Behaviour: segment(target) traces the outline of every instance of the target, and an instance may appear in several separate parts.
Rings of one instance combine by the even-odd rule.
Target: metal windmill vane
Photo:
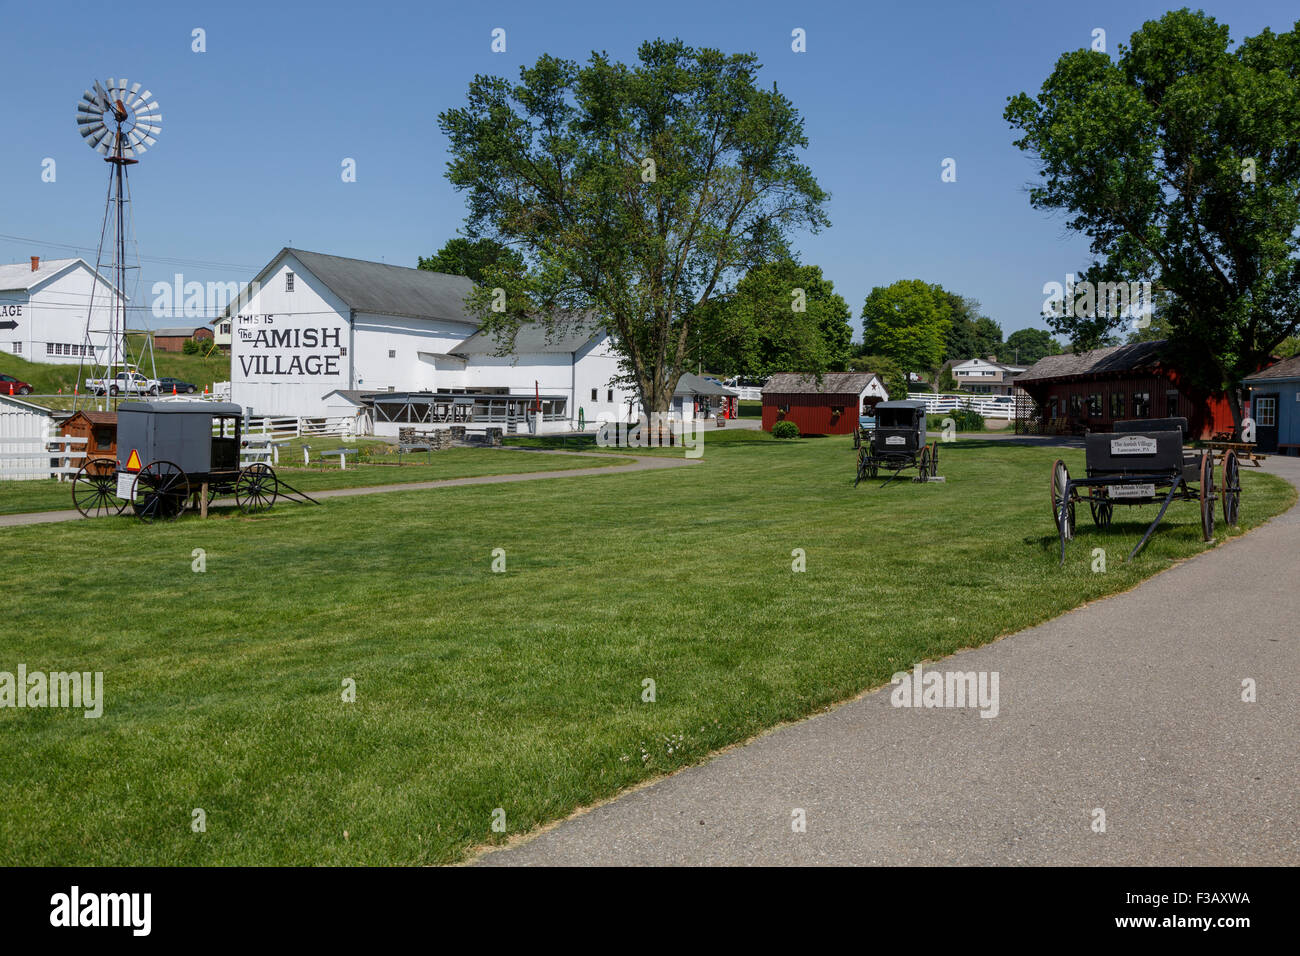
[[[90,146],[111,161],[117,157],[133,160],[155,144],[161,128],[161,114],[150,90],[146,89],[141,92],[142,84],[110,78],[104,86],[95,81],[93,90],[86,90],[78,106],[76,118],[80,133]]]
[[[126,312],[126,232],[128,225],[124,204],[130,201],[126,168],[139,162],[139,157],[156,144],[161,128],[162,117],[152,92],[126,79],[109,78],[105,84],[94,81],[93,89],[85,90],[77,108],[76,120],[81,137],[111,165],[109,193],[97,257],[96,272],[103,272],[105,244],[110,221],[114,232],[110,249],[113,279],[117,291],[112,297],[106,350],[97,349],[92,339],[95,296],[92,292],[88,309],[83,356],[77,373],[80,385],[88,352],[97,378],[102,367],[105,380],[115,380],[120,367],[125,372],[125,352]],[[104,388],[110,407],[116,407],[118,388]],[[145,335],[151,366],[153,358],[152,338]],[[78,388],[78,397],[86,393]]]

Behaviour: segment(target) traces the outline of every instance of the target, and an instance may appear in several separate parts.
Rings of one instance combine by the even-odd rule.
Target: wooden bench
[[[1253,450],[1257,447],[1255,443],[1224,441],[1210,441],[1205,443],[1205,447],[1213,453],[1217,451],[1220,462],[1229,450],[1236,452],[1238,459],[1247,461],[1256,467],[1262,467],[1261,462],[1267,459],[1267,456],[1259,454]]]

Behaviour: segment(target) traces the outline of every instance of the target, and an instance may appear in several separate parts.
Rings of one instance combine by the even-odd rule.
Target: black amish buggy
[[[240,466],[241,432],[244,410],[236,404],[203,401],[183,402],[127,402],[118,406],[117,461],[101,460],[89,462],[74,476],[72,494],[76,509],[85,517],[120,514],[129,503],[135,515],[145,521],[177,519],[191,497],[205,516],[209,502],[219,495],[233,495],[244,514],[263,512],[273,506],[282,485],[271,466],[261,462]]]
[[[1199,502],[1204,541],[1213,540],[1216,502],[1221,500],[1224,519],[1229,526],[1237,525],[1241,492],[1240,476],[1236,453],[1230,450],[1222,458],[1221,485],[1216,489],[1213,451],[1197,453],[1183,451],[1189,425],[1184,417],[1116,422],[1112,433],[1088,433],[1085,437],[1086,478],[1071,478],[1064,462],[1058,458],[1052,466],[1051,485],[1052,506],[1064,564],[1066,542],[1074,537],[1076,503],[1087,501],[1095,525],[1103,529],[1110,526],[1115,505],[1131,506],[1161,502],[1159,512],[1127,559],[1137,556],[1160,522],[1173,499]]]
[[[885,484],[897,477],[904,468],[915,467],[919,470],[916,480],[925,481],[938,474],[938,445],[926,443],[927,427],[926,406],[924,402],[913,400],[881,402],[874,406],[875,424],[873,428],[859,428],[855,433],[855,445],[858,450],[855,487],[865,478],[876,478],[881,469],[894,472]]]

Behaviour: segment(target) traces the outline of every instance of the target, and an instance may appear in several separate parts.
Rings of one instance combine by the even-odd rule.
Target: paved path
[[[480,864],[1227,864],[1296,864],[1300,859],[1300,651],[1295,597],[1300,585],[1300,512],[1300,506],[1257,529],[1150,579],[1134,589],[935,665],[940,670],[998,672],[1000,716],[983,720],[975,710],[893,708],[886,687],[567,820],[525,844],[483,855]],[[1264,468],[1300,484],[1300,460],[1273,457]],[[1244,678],[1257,681],[1258,703],[1240,702]],[[1106,833],[1093,833],[1089,826],[1095,807],[1106,813]],[[793,809],[806,811],[806,833],[791,832]]]
[[[620,452],[612,457],[634,458],[631,464],[551,471],[542,471],[349,488],[322,490],[307,491],[316,500],[469,485],[506,483],[544,479],[618,474],[627,472],[673,468],[697,463],[700,459],[687,459],[681,456],[637,456]],[[82,516],[75,510],[54,511],[0,515],[0,527],[16,526],[81,520]],[[500,453],[550,454],[596,458],[605,457],[606,453],[583,453],[533,449],[503,449]],[[233,499],[220,499],[213,504],[234,504]],[[292,481],[293,472],[285,472],[286,480]]]

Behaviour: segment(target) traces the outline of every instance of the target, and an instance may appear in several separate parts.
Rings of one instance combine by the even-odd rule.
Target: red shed
[[[85,452],[85,461],[97,458],[116,459],[117,414],[113,412],[87,411],[79,411],[63,421],[60,427],[60,435],[67,437],[80,437],[86,439],[85,445],[76,446]]]
[[[769,378],[762,391],[762,428],[769,432],[778,421],[793,421],[799,428],[801,434],[853,434],[863,409],[888,397],[882,381],[874,373],[825,373],[819,383],[815,377],[779,372]]]
[[[1164,339],[1081,352],[1045,357],[1013,380],[1028,395],[1017,400],[1015,432],[1035,435],[1111,431],[1116,421],[1150,418],[1186,417],[1191,438],[1208,438],[1233,431],[1231,408],[1225,393],[1207,393],[1186,385],[1177,369],[1163,358],[1165,343]]]

